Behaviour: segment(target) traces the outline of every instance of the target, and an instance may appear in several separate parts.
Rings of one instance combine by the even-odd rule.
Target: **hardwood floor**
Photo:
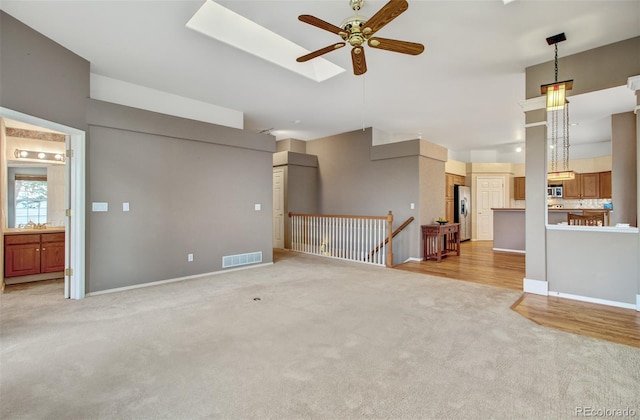
[[[521,297],[511,306],[512,310],[540,325],[568,332],[605,340],[640,348],[640,312],[632,309],[626,309],[560,298],[523,293]],[[440,264],[433,260],[405,263],[394,267],[402,270],[500,287],[522,291],[522,284],[525,273],[525,256],[522,254],[492,251],[492,241],[470,241],[461,243],[461,256],[448,256]]]
[[[394,267],[402,270],[473,282],[522,291],[523,280],[525,273],[525,255],[520,253],[498,252],[492,250],[492,241],[466,241],[461,243],[461,256],[448,256],[439,263],[434,260],[415,262],[408,262]]]
[[[518,313],[538,324],[568,332],[640,348],[640,312],[632,309],[626,309],[609,306],[554,297],[524,293],[519,300],[514,303],[511,308]]]

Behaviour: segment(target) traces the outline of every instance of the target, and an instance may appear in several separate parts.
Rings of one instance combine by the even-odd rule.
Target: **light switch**
[[[261,204],[255,204],[255,211],[261,211]]]
[[[106,202],[93,202],[92,205],[92,211],[95,212],[107,212],[108,210],[108,203]]]
[[[129,203],[127,202],[123,202],[122,207],[123,212],[128,212],[130,210],[129,207]]]
[[[410,203],[410,209],[414,210],[415,208],[415,203]]]

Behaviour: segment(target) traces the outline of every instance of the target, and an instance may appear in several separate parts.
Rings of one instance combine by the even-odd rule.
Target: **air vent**
[[[245,265],[257,263],[262,263],[262,251],[256,252],[241,254],[227,256],[223,256],[222,261],[222,267],[226,268]]]

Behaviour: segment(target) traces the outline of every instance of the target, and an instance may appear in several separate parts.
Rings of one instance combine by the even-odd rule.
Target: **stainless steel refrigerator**
[[[471,240],[471,194],[470,187],[460,185],[456,185],[454,189],[454,223],[460,223],[460,241]]]

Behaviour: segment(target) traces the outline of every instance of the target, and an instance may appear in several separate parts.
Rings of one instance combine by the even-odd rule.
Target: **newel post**
[[[387,219],[388,242],[388,246],[386,256],[386,267],[393,268],[393,249],[392,245],[393,231],[393,215],[391,211],[388,212]]]

